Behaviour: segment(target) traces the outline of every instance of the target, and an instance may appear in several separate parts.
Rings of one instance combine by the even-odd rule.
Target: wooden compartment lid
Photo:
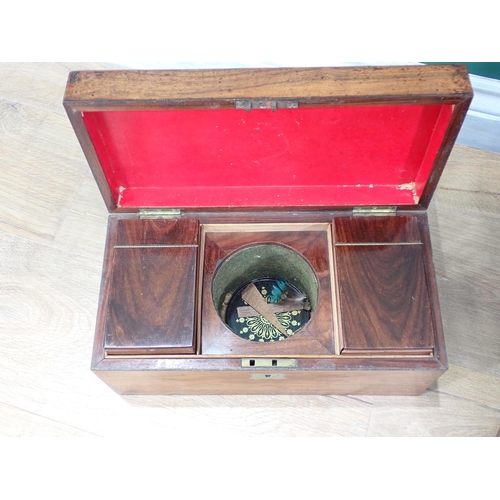
[[[140,208],[171,207],[189,209],[248,209],[333,208],[388,205],[412,208],[427,208],[472,98],[472,91],[465,66],[455,65],[339,68],[75,72],[69,75],[64,104],[109,210],[134,211]]]

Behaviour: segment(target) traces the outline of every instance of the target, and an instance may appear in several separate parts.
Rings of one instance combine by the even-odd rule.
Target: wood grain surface
[[[197,250],[193,248],[122,248],[115,250],[109,295],[103,299],[106,304],[105,349],[107,353],[121,354],[160,353],[195,353],[194,339],[195,287]]]
[[[421,244],[410,245],[344,246],[336,248],[337,270],[339,282],[339,293],[345,351],[355,350],[400,349],[429,349],[435,346],[433,322],[423,260],[423,249]]]
[[[375,350],[391,351],[397,349],[410,354],[432,350],[436,344],[433,318],[439,316],[438,311],[432,311],[431,300],[433,277],[428,275],[424,261],[424,253],[429,244],[420,234],[419,221],[423,216],[397,216],[388,217],[342,217],[334,219],[335,246],[344,353]]]
[[[340,217],[335,219],[334,231],[336,244],[361,244],[365,243],[374,244],[379,244],[388,243],[392,244],[403,243],[417,243],[422,241],[418,225],[418,219],[413,216],[403,216],[399,215],[386,217],[382,216],[370,217]]]
[[[111,219],[108,231],[109,237],[105,262],[107,266],[101,299],[100,320],[104,333],[98,332],[96,336],[103,340],[105,354],[184,354],[196,352],[195,337],[195,311],[199,224],[193,219],[170,220]]]
[[[266,436],[496,436],[500,427],[500,345],[499,340],[500,304],[500,154],[455,145],[429,208],[429,223],[450,369],[421,396],[119,396],[89,370],[99,294],[108,212],[61,103],[69,71],[113,69],[105,64],[74,64],[1,64],[0,74],[0,296],[0,436],[89,436],[183,438]]]
[[[298,230],[257,232],[249,230],[245,232],[237,231],[233,232],[215,231],[206,233],[203,278],[203,293],[201,318],[202,354],[217,354],[274,355],[279,354],[288,355],[311,354],[327,355],[335,352],[332,302],[331,301],[330,266],[328,250],[328,225],[319,231]],[[234,251],[242,247],[263,242],[272,242],[282,244],[296,251],[306,259],[314,270],[319,286],[318,304],[312,317],[305,327],[283,342],[263,345],[258,342],[253,342],[242,339],[228,329],[221,321],[213,304],[211,293],[211,285],[217,263]]]
[[[320,98],[348,99],[368,102],[381,98],[412,99],[415,95],[446,98],[453,94],[469,95],[472,91],[469,82],[462,77],[468,73],[465,66],[407,66],[402,69],[396,66],[379,67],[309,68],[296,68],[290,71],[282,68],[253,70],[245,69],[189,71],[165,71],[155,74],[155,84],[151,86],[151,71],[75,72],[69,75],[65,101],[86,101],[91,102],[106,101],[110,104],[132,99],[150,100],[158,105],[168,104],[169,99],[179,99],[184,101],[226,100],[267,96],[274,99],[299,98],[310,101]],[[248,84],[250,78],[253,85]]]

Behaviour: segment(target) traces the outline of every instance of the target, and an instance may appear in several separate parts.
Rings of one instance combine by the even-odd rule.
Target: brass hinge
[[[353,216],[391,216],[396,215],[397,207],[393,206],[373,206],[369,207],[353,207]]]
[[[165,209],[139,209],[139,215],[140,219],[170,219],[179,218],[181,215],[181,210],[177,208],[167,208]]]
[[[236,101],[236,109],[245,109],[248,113],[253,109],[272,109],[273,112],[275,112],[277,108],[283,108],[294,109],[299,107],[298,101],[287,100],[283,101],[268,100],[262,99],[264,100],[242,100]]]

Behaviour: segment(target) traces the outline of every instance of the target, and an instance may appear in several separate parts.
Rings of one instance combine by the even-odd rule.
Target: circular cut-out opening
[[[214,306],[220,318],[232,332],[247,340],[264,342],[287,339],[302,328],[309,320],[317,305],[319,289],[316,276],[310,264],[296,251],[283,245],[267,243],[245,247],[231,254],[220,263],[212,282],[212,297]],[[251,304],[247,303],[249,289],[257,289],[262,298],[258,297],[257,304],[250,300]],[[268,304],[273,313],[266,309],[263,313],[260,308],[262,300]],[[274,315],[280,323],[277,324]]]

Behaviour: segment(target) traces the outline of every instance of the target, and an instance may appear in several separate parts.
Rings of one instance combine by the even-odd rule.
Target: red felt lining
[[[399,205],[414,205],[422,192],[443,139],[452,114],[452,105],[385,105],[287,109],[246,111],[231,109],[127,111],[84,112],[83,118],[116,202],[121,207],[217,207]]]

